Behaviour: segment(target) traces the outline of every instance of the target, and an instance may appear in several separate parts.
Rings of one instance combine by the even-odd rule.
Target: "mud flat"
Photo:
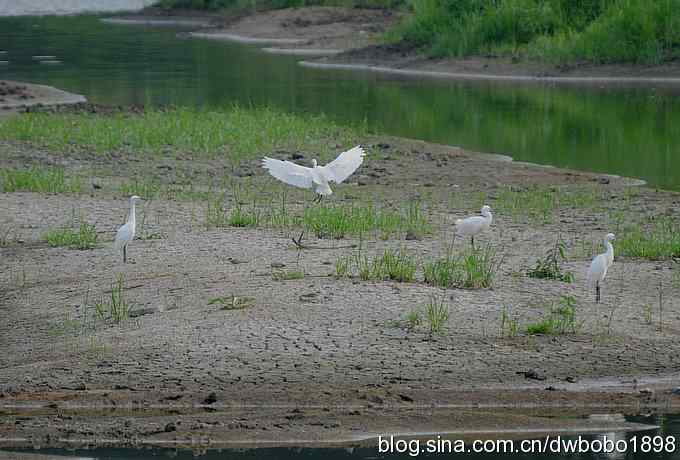
[[[414,239],[404,232],[384,237],[378,231],[331,241],[308,233],[307,243],[319,249],[297,250],[291,241],[300,228],[207,226],[208,200],[200,193],[219,170],[238,186],[216,191],[227,211],[244,199],[233,190],[256,190],[279,200],[281,189],[261,170],[258,159],[244,160],[236,169],[223,158],[193,158],[185,153],[151,156],[125,150],[99,154],[75,146],[59,153],[27,142],[0,141],[0,169],[64,166],[83,181],[79,193],[1,192],[0,300],[2,353],[0,363],[0,445],[153,444],[187,445],[197,436],[214,446],[362,443],[380,433],[448,432],[462,434],[566,432],[636,428],[605,418],[584,419],[591,414],[679,411],[679,357],[680,337],[679,291],[673,259],[651,260],[619,255],[607,278],[603,303],[596,305],[582,275],[605,232],[615,231],[625,239],[626,229],[615,230],[620,219],[644,223],[653,216],[674,216],[680,211],[679,194],[630,185],[630,181],[616,177],[522,164],[457,148],[406,139],[369,135],[356,141],[368,146],[369,158],[349,183],[338,186],[329,206],[364,206],[368,203],[395,209],[417,199],[432,230]],[[453,219],[477,212],[483,201],[495,210],[493,230],[478,239],[480,245],[492,245],[501,261],[491,289],[437,288],[424,283],[423,265],[449,250]],[[191,177],[191,192],[171,197],[159,194],[141,204],[138,222],[145,222],[129,252],[132,263],[122,266],[110,243],[117,228],[125,219],[129,179],[155,175],[168,186]],[[418,267],[413,282],[373,281],[335,276],[337,259],[357,254],[357,246],[370,258],[390,248],[411,254]],[[95,249],[82,251],[46,245],[43,235],[79,216],[95,224],[100,239]],[[555,244],[558,234],[566,242],[568,258],[562,269],[574,272],[575,283],[531,278],[526,271]],[[541,321],[565,296],[574,297],[577,328],[564,334],[529,334],[527,326]],[[96,303],[108,299],[119,275],[123,274],[129,317],[118,323],[96,319]],[[439,333],[429,330],[424,309],[432,297],[446,303],[450,315]],[[311,152],[281,149],[260,154],[307,161]],[[310,197],[290,191],[286,201],[292,212],[302,212]],[[533,194],[550,196],[557,205],[534,215]],[[422,323],[410,324],[407,319],[415,309],[421,312]],[[453,251],[464,252],[470,243],[458,240]],[[235,299],[249,299],[241,308]],[[303,276],[280,276],[291,271]]]

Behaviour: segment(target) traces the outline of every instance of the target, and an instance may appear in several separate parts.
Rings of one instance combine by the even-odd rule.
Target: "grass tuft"
[[[95,309],[100,319],[104,319],[111,318],[115,323],[119,323],[127,319],[129,316],[130,307],[125,298],[124,285],[124,276],[119,274],[115,282],[112,283],[110,296],[108,298],[103,296],[100,301],[95,304]]]
[[[360,251],[355,254],[346,257],[342,257],[337,260],[335,264],[336,272],[336,277],[349,277],[356,276],[365,281],[384,281],[389,280],[401,282],[414,282],[417,267],[417,263],[413,257],[403,250],[395,251],[391,249],[385,249],[382,255],[370,259]]]
[[[449,305],[442,299],[432,295],[425,309],[425,315],[429,328],[430,333],[441,333],[446,328],[449,317]]]

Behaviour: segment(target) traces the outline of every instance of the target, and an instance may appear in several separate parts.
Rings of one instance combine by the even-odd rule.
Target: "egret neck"
[[[607,260],[607,264],[609,268],[613,263],[614,257],[614,249],[612,243],[608,240],[610,239],[605,239],[605,245],[606,249],[605,256]]]
[[[134,230],[136,222],[136,207],[135,200],[131,198],[130,203],[130,208],[129,215],[127,221],[128,225],[129,223],[130,225],[134,232]]]

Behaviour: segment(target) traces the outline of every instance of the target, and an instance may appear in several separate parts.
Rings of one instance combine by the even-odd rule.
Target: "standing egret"
[[[300,188],[311,189],[318,195],[315,201],[320,202],[323,197],[333,193],[329,185],[330,182],[341,183],[357,170],[362,163],[365,156],[364,148],[357,146],[340,154],[335,160],[324,166],[318,166],[316,159],[312,159],[312,168],[305,167],[294,163],[265,157],[262,162],[262,166],[274,177],[285,183]]]
[[[456,235],[465,236],[470,236],[472,248],[474,249],[474,237],[479,234],[489,229],[492,223],[493,215],[492,217],[491,209],[488,205],[484,205],[481,209],[481,216],[473,216],[462,219],[457,219],[455,222],[456,227],[455,232]]]
[[[118,229],[116,236],[114,245],[117,252],[122,251],[123,259],[123,263],[126,263],[127,259],[126,253],[128,244],[134,239],[136,227],[136,203],[142,199],[138,196],[135,195],[130,197],[129,201],[130,205],[130,209],[126,223]]]
[[[604,244],[606,248],[606,252],[598,255],[594,258],[589,268],[587,276],[589,289],[595,288],[596,292],[596,303],[600,303],[601,293],[601,284],[605,279],[608,269],[612,266],[614,259],[614,250],[611,241],[615,240],[615,235],[612,233],[608,233],[604,239]]]

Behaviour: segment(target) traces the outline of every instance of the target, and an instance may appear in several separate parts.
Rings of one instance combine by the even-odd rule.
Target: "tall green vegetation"
[[[384,8],[393,7],[403,4],[405,0],[162,0],[158,2],[158,6],[165,8],[186,8],[211,10],[228,9],[261,8],[280,8],[297,7],[318,5],[329,6],[362,7]]]
[[[409,0],[414,15],[396,30],[395,36],[427,49],[434,55],[463,56],[477,54],[521,55],[559,62],[586,60],[594,62],[633,62],[656,63],[678,56],[680,52],[680,0]]]

